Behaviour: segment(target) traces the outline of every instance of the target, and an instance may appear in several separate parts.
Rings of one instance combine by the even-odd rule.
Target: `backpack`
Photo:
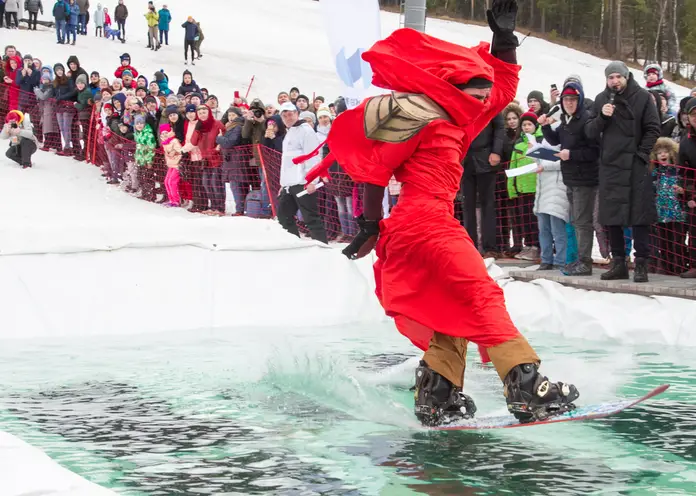
[[[263,209],[261,190],[253,190],[247,194],[245,204],[245,208],[246,216],[254,218],[264,218],[264,207]]]

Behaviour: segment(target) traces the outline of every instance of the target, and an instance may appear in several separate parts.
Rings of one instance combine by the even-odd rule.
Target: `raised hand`
[[[494,34],[513,33],[516,26],[516,20],[518,9],[517,0],[494,0],[491,8],[487,12],[487,20],[490,27]]]

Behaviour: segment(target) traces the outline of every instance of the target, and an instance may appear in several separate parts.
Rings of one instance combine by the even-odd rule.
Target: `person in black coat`
[[[688,132],[680,142],[679,146],[678,161],[680,166],[684,167],[683,175],[684,177],[685,203],[687,215],[686,226],[687,234],[690,240],[689,245],[689,269],[680,275],[683,278],[696,279],[696,98],[690,98],[684,107],[684,112],[688,118],[688,122],[687,126]]]
[[[80,152],[79,138],[74,135],[73,126],[73,122],[76,116],[75,102],[77,101],[77,90],[73,80],[65,75],[65,67],[61,64],[55,64],[54,69],[55,78],[53,82],[54,88],[54,97],[56,101],[56,115],[58,123],[63,139],[64,143],[62,151],[58,152],[58,155],[69,156]]]
[[[593,110],[585,125],[586,136],[600,141],[599,198],[599,222],[608,227],[612,255],[613,259],[609,270],[600,277],[604,280],[629,279],[625,255],[624,226],[632,226],[636,258],[634,282],[648,282],[648,262],[651,254],[650,241],[650,225],[657,221],[657,216],[654,185],[651,179],[650,154],[660,133],[660,121],[656,106],[652,102],[648,91],[640,87],[624,62],[616,61],[609,64],[605,70],[607,88],[597,96]]]
[[[503,116],[499,114],[492,119],[489,123],[472,142],[463,161],[464,173],[462,179],[461,189],[464,197],[464,208],[462,222],[474,243],[478,248],[477,199],[481,203],[481,244],[485,258],[496,256],[496,226],[495,191],[497,170],[501,163],[505,130]]]
[[[235,215],[243,215],[245,210],[246,197],[249,190],[249,182],[246,177],[245,171],[248,160],[244,156],[244,151],[238,148],[243,145],[242,132],[242,128],[244,124],[244,120],[240,109],[235,107],[230,107],[227,112],[228,116],[225,126],[226,130],[224,135],[216,136],[216,143],[220,146],[223,156],[223,161],[224,181],[230,183],[230,187],[235,201]]]
[[[40,85],[40,80],[41,70],[36,70],[33,66],[33,57],[28,54],[23,57],[23,68],[17,73],[16,82],[20,89],[19,108],[24,112],[31,112],[33,121],[37,123],[41,120],[36,118],[36,108],[37,102],[34,93],[34,89]]]
[[[188,70],[184,70],[182,77],[182,82],[177,92],[177,95],[186,95],[190,93],[200,93],[200,88],[192,77],[192,73]]]
[[[561,151],[557,155],[561,160],[562,179],[567,188],[572,222],[577,235],[578,247],[578,261],[565,269],[566,275],[581,276],[588,276],[592,274],[593,222],[593,216],[599,181],[599,146],[597,141],[588,137],[585,131],[585,125],[590,115],[584,104],[584,90],[578,82],[567,82],[560,95],[560,105],[562,112],[560,125],[553,130],[546,115],[539,118],[544,137],[549,144],[554,146],[561,145]]]

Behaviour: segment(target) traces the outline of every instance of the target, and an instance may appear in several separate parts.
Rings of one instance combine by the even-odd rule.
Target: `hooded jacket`
[[[200,93],[200,88],[192,77],[190,84],[185,84],[183,80],[184,76],[188,74],[188,75],[192,76],[192,72],[185,70],[182,75],[182,82],[177,92],[178,95],[185,95],[189,93],[193,93],[195,92]]]
[[[560,125],[555,129],[548,125],[542,127],[543,136],[551,146],[560,145],[561,149],[566,149],[570,151],[570,160],[560,162],[564,184],[573,187],[586,186],[590,187],[599,185],[599,145],[596,139],[589,138],[586,133],[585,126],[590,114],[584,104],[584,91],[581,85],[571,81],[562,89],[571,88],[578,92],[578,105],[574,116],[569,116],[563,107],[563,100],[561,99],[562,116]]]
[[[169,31],[170,24],[172,19],[171,14],[169,10],[164,8],[159,10],[158,15],[159,13],[158,29],[161,31]]]
[[[85,75],[89,82],[89,75],[81,66],[79,60],[76,56],[73,55],[68,58],[67,66],[69,70],[71,62],[77,64],[77,70],[71,72],[70,78],[72,79],[73,83],[76,82],[78,75]]]
[[[52,12],[53,18],[54,16],[55,21],[68,21],[70,9],[66,1],[62,0],[58,0],[54,5]]]
[[[120,21],[124,21],[127,19],[128,15],[128,10],[125,4],[118,4],[114,10],[114,18],[117,22]]]
[[[101,4],[97,4],[97,8],[94,13],[93,16],[93,20],[95,24],[95,27],[104,27],[105,19],[105,14],[103,8]]]

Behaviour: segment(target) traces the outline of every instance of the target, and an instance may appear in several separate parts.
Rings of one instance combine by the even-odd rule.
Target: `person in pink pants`
[[[166,123],[161,125],[159,129],[161,142],[163,149],[168,170],[165,179],[165,186],[169,200],[169,203],[165,206],[174,207],[180,207],[179,185],[180,179],[179,166],[182,156],[182,146],[172,130],[170,124]]]

